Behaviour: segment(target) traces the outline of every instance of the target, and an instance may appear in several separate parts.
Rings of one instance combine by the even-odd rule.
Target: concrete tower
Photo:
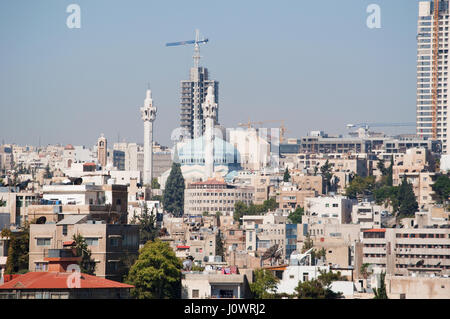
[[[442,145],[442,153],[448,154],[450,150],[450,138],[447,136],[450,132],[450,116],[448,116],[448,110],[450,107],[450,99],[448,99],[448,86],[450,78],[448,75],[448,47],[450,43],[449,30],[450,17],[449,0],[434,1],[420,1],[419,5],[417,35],[417,87],[416,128],[417,135],[426,138],[441,141]]]
[[[97,142],[97,157],[98,161],[102,168],[104,170],[107,164],[107,139],[105,138],[103,133],[102,133]]]
[[[209,86],[207,90],[207,94],[205,100],[202,104],[203,117],[205,122],[205,160],[205,169],[206,177],[209,178],[213,177],[214,169],[214,126],[215,120],[217,113],[217,104],[215,101],[214,89],[213,86]]]
[[[153,105],[153,101],[151,95],[151,91],[149,88],[146,93],[146,97],[144,101],[144,106],[140,108],[143,122],[144,120],[144,175],[143,180],[144,184],[148,184],[151,185],[152,179],[152,168],[153,146],[153,122],[156,117],[157,108]]]
[[[208,69],[204,67],[194,67],[190,69],[190,79],[186,81],[181,81],[181,121],[180,125],[188,135],[185,137],[194,138],[202,137],[205,128],[204,117],[202,110],[202,105],[206,97],[208,87],[212,86],[214,90],[215,101],[214,102],[218,104],[219,86],[219,82],[209,79]],[[218,124],[218,111],[217,109],[215,119],[214,118],[215,124]]]

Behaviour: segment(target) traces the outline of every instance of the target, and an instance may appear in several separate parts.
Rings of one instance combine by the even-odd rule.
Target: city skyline
[[[309,2],[283,2],[278,5],[253,2],[242,4],[239,11],[233,10],[234,3],[218,4],[199,2],[191,7],[178,1],[180,12],[198,12],[203,18],[195,21],[171,10],[167,4],[136,1],[132,7],[121,1],[91,3],[78,0],[81,10],[82,29],[68,29],[66,23],[68,2],[56,2],[52,6],[21,1],[2,6],[0,27],[4,57],[0,65],[4,71],[0,77],[0,104],[6,116],[0,121],[0,137],[7,143],[40,145],[55,144],[93,145],[102,131],[112,144],[120,134],[120,140],[142,143],[139,107],[149,82],[161,114],[155,123],[155,141],[171,146],[170,133],[179,126],[180,81],[187,78],[192,62],[193,47],[165,48],[165,42],[192,39],[196,28],[211,41],[201,48],[202,57],[200,65],[209,68],[212,77],[221,83],[221,125],[236,128],[239,122],[285,119],[289,137],[300,137],[312,130],[323,130],[329,133],[346,134],[346,123],[385,122],[387,111],[392,122],[412,122],[415,118],[417,2],[405,1],[380,1],[382,29],[369,29],[366,25],[368,1],[353,1],[337,4],[331,0],[319,9]],[[307,13],[315,10],[323,12],[323,19]],[[148,21],[159,24],[158,28],[148,27]],[[402,131],[415,132],[413,126]],[[214,12],[220,12],[220,17],[214,18]],[[162,19],[157,12],[164,12]]]

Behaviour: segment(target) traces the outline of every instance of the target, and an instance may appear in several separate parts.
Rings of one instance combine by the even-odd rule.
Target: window
[[[308,278],[308,273],[303,273],[303,279],[304,283],[306,281],[308,281],[309,277]]]
[[[50,246],[51,242],[51,238],[37,238],[37,246]]]
[[[90,246],[98,246],[99,240],[98,238],[94,238],[86,237],[85,240],[87,245]]]
[[[197,289],[193,289],[192,292],[192,298],[199,298],[199,290]]]
[[[63,225],[62,235],[63,234],[65,236],[67,236],[68,230],[68,225]]]
[[[119,238],[115,237],[111,238],[110,239],[110,245],[113,247],[118,247],[119,245]]]

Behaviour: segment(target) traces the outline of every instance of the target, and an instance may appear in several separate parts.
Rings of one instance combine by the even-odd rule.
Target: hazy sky
[[[414,122],[416,106],[416,33],[418,0],[349,0],[293,1],[229,0],[225,1],[75,0],[0,0],[0,142],[37,145],[40,139],[41,145],[56,143],[92,146],[103,132],[111,144],[118,139],[142,143],[143,127],[139,112],[144,100],[148,82],[151,86],[154,102],[158,108],[154,137],[160,143],[170,145],[170,132],[179,126],[180,80],[188,79],[193,53],[193,46],[165,47],[165,43],[193,39],[196,27],[211,41],[201,47],[201,65],[208,67],[212,78],[219,81],[219,121],[227,127],[236,127],[238,122],[284,119],[291,138],[303,136],[311,130],[324,130],[330,133],[346,133],[345,124],[365,122]],[[68,29],[66,8],[71,2],[81,6],[81,29]],[[366,8],[371,2],[381,6],[381,29],[368,29]],[[411,127],[396,130],[403,132],[415,130]]]

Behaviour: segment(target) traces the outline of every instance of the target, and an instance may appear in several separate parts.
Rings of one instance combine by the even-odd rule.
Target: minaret
[[[205,169],[206,177],[209,178],[213,177],[214,169],[214,121],[216,117],[217,107],[217,103],[215,103],[215,99],[213,87],[209,85],[207,92],[204,103],[202,104],[203,116],[205,123]]]
[[[144,106],[140,108],[143,122],[144,120],[144,172],[143,183],[146,184],[151,185],[152,181],[152,166],[153,144],[153,122],[156,117],[157,108],[153,105],[153,101],[151,95],[151,91],[149,88],[146,92],[146,97],[144,101]]]
[[[98,162],[101,166],[102,170],[104,170],[107,164],[107,139],[105,138],[103,133],[102,133],[97,142],[97,156]]]

